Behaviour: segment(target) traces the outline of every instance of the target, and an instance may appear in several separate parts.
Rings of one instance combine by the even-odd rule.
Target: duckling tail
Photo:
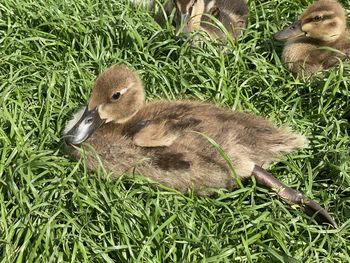
[[[255,165],[252,174],[255,178],[258,184],[272,190],[278,194],[284,200],[291,205],[297,204],[302,208],[305,213],[311,216],[315,216],[316,221],[320,223],[327,223],[331,224],[335,228],[337,228],[337,224],[328,212],[323,208],[316,202],[308,199],[304,196],[298,191],[291,188],[285,185],[265,170],[259,166]]]

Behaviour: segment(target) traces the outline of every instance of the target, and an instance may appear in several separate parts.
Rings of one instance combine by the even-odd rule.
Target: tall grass
[[[170,25],[164,31],[155,23],[150,15],[124,1],[74,0],[70,1],[18,0],[1,0],[0,6],[0,262],[286,262],[350,262],[350,180],[349,133],[350,106],[349,102],[350,64],[343,63],[331,70],[306,81],[294,77],[282,67],[280,59],[282,44],[272,40],[273,33],[294,20],[311,1],[250,1],[249,25],[242,39],[227,44],[224,48],[205,39],[199,47],[175,40]],[[215,198],[196,197],[192,194],[184,195],[149,182],[142,177],[124,178],[114,182],[102,169],[95,172],[88,171],[83,161],[75,163],[65,155],[62,147],[61,132],[72,111],[87,102],[95,76],[113,63],[124,63],[137,70],[145,83],[148,100],[163,99],[193,99],[204,100],[237,110],[265,116],[280,125],[285,123],[307,136],[311,147],[286,157],[280,162],[271,166],[270,171],[286,183],[323,204],[339,223],[339,229],[321,226],[298,210],[291,208],[253,183],[233,192],[219,191]],[[348,1],[342,1],[349,11]]]

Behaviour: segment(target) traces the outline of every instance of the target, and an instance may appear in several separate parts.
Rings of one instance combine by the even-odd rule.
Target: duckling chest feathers
[[[343,59],[349,56],[350,50],[350,39],[347,40],[341,39],[338,41],[331,44],[327,44],[321,45],[316,40],[308,39],[303,39],[298,41],[287,43],[283,51],[282,58],[283,56],[283,62],[286,66],[286,67],[294,72],[299,72],[302,66],[306,71],[313,72],[318,70],[322,68],[326,69],[338,63],[339,59]],[[328,45],[331,49],[327,50],[326,48]]]

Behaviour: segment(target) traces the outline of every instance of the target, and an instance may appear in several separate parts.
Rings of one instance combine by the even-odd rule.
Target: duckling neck
[[[143,101],[139,100],[135,102],[133,100],[132,105],[126,106],[129,108],[123,110],[119,110],[118,114],[115,115],[111,122],[115,124],[125,124],[131,120],[138,114],[140,113],[141,109],[143,109],[145,106],[145,102],[143,97],[142,96],[142,100]]]
[[[330,41],[324,41],[319,43],[319,46],[329,46],[331,47],[343,49],[345,45],[347,48],[350,44],[350,30],[346,29],[348,30],[343,31],[345,32],[337,36],[334,40]]]
[[[125,124],[131,120],[139,111],[138,109],[137,111],[136,111],[130,115],[126,117],[113,121],[113,123],[122,125]]]

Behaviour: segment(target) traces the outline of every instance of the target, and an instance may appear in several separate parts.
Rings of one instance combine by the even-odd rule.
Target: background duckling
[[[346,13],[343,7],[337,1],[331,0],[319,0],[308,7],[306,11],[301,15],[299,19],[290,26],[275,34],[276,40],[283,40],[287,41],[282,54],[282,60],[286,67],[291,71],[300,75],[303,73],[307,76],[319,70],[328,68],[334,65],[341,59],[348,57],[350,50],[350,32],[346,24]],[[329,47],[336,50],[325,49],[320,47]]]
[[[165,3],[163,11],[162,9],[156,14],[155,19],[160,25],[164,25],[167,18],[175,8],[175,18],[174,16],[175,30],[176,34],[182,33],[186,34],[195,30],[201,30],[206,32],[211,38],[225,40],[227,35],[218,27],[213,18],[213,17],[222,23],[228,33],[234,38],[241,36],[243,30],[246,26],[246,20],[249,12],[246,0],[237,0],[233,1],[227,0],[169,0]]]
[[[143,86],[137,74],[123,66],[113,66],[101,74],[97,79],[87,106],[77,113],[71,122],[69,122],[64,132],[64,139],[67,145],[68,154],[79,160],[81,151],[70,145],[78,145],[86,151],[88,167],[95,170],[99,163],[87,144],[91,144],[100,157],[106,169],[116,177],[129,172],[138,172],[147,177],[183,192],[193,189],[200,195],[206,195],[211,193],[210,189],[226,188],[233,189],[236,183],[228,164],[203,134],[213,139],[220,145],[232,162],[236,175],[242,179],[254,176],[258,183],[271,189],[288,202],[302,206],[311,216],[318,212],[320,221],[326,221],[336,227],[336,223],[326,211],[315,202],[306,198],[300,193],[284,185],[262,168],[281,155],[304,146],[307,141],[304,136],[290,132],[288,129],[278,128],[266,120],[246,113],[236,112],[209,104],[191,101],[159,101],[145,104]]]

